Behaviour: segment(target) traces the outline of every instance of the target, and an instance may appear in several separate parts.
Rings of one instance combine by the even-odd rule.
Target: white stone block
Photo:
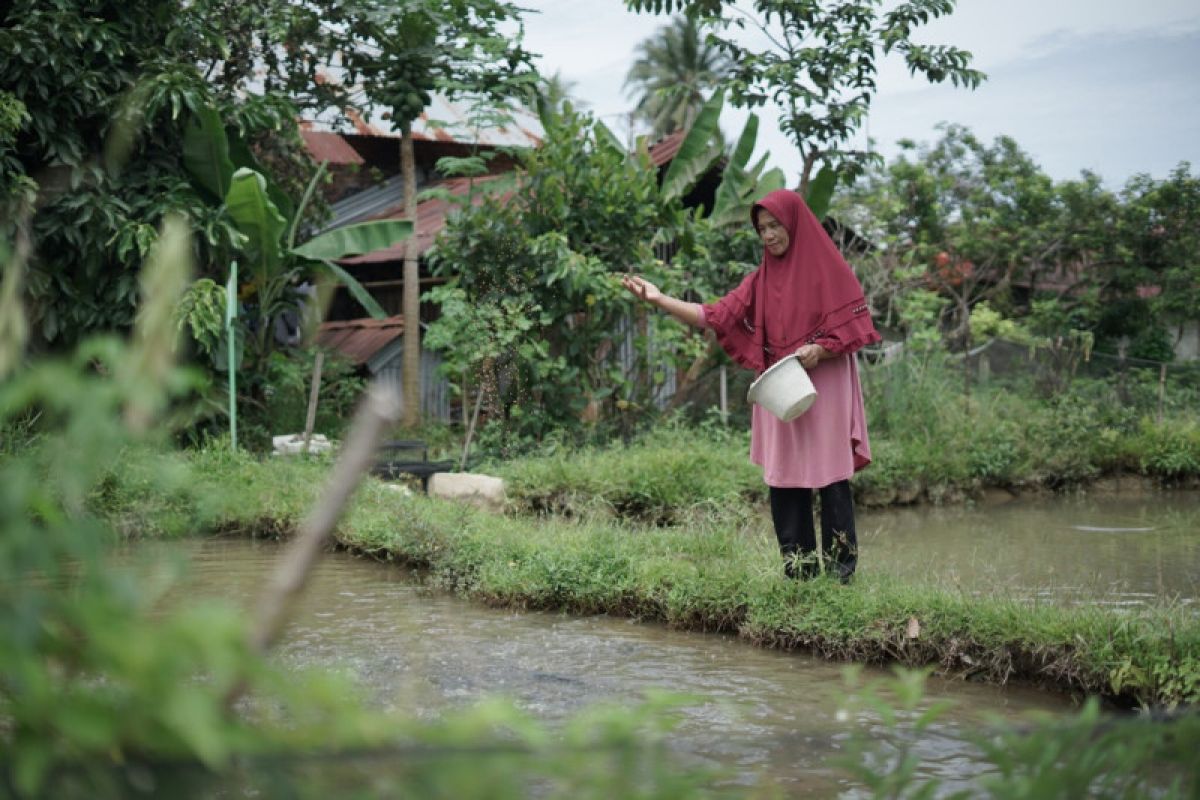
[[[273,450],[276,455],[295,455],[301,453],[304,448],[304,435],[296,434],[277,435],[272,437]],[[317,453],[329,451],[333,446],[323,434],[313,434],[310,439],[308,453]]]
[[[506,500],[504,481],[497,477],[474,473],[460,473],[442,472],[433,474],[430,478],[428,485],[429,496],[468,502],[487,510],[499,511],[503,508]]]

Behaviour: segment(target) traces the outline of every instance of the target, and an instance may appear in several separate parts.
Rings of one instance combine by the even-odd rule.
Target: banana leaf
[[[618,138],[607,125],[600,121],[596,121],[593,128],[597,145],[599,146],[627,157],[629,154]]]
[[[264,280],[275,276],[282,267],[285,253],[282,244],[282,236],[288,224],[268,195],[266,180],[260,173],[240,167],[233,175],[225,200],[226,207],[240,232],[247,237],[251,256],[257,258],[256,271]]]
[[[755,146],[759,122],[757,115],[752,113],[748,117],[730,158],[730,164],[744,170],[752,154]]]
[[[235,168],[230,156],[229,145],[223,124],[217,111],[211,107],[201,107],[191,115],[185,128],[183,140],[183,154],[184,166],[200,186],[218,200],[226,197]]]
[[[364,308],[373,319],[380,319],[387,317],[386,313],[370,294],[367,289],[345,270],[332,261],[322,260],[321,264],[334,278],[338,282],[345,286],[350,293]]]
[[[777,190],[786,188],[786,177],[782,170],[778,168],[773,168],[761,176],[758,180],[757,191],[764,195]]]
[[[663,199],[668,201],[683,196],[722,154],[719,138],[719,119],[724,99],[724,92],[718,90],[703,106],[680,146],[664,177],[661,191]]]
[[[321,234],[294,248],[292,252],[302,257],[317,260],[333,260],[385,249],[409,237],[412,232],[412,223],[408,220],[378,220],[339,227]]]
[[[826,165],[821,168],[816,176],[809,184],[806,202],[814,215],[819,219],[823,219],[827,214],[837,182],[837,174],[830,166]]]

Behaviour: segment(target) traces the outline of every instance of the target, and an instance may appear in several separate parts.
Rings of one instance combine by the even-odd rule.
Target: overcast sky
[[[951,44],[973,52],[975,67],[988,73],[989,79],[976,91],[924,84],[909,77],[900,59],[885,60],[867,128],[854,144],[865,147],[867,131],[885,158],[894,155],[898,138],[932,141],[939,135],[933,126],[942,121],[964,124],[986,140],[1009,134],[1055,179],[1074,178],[1085,168],[1098,173],[1115,189],[1134,173],[1145,172],[1161,179],[1181,161],[1191,161],[1194,173],[1200,169],[1200,0],[959,0],[955,14],[924,27],[916,38],[923,43]],[[667,18],[629,13],[621,0],[522,0],[520,6],[539,12],[526,14],[526,45],[541,56],[538,67],[547,75],[557,71],[574,84],[573,93],[620,134],[625,134],[624,116],[635,103],[621,89],[638,44],[667,22]],[[767,148],[794,184],[800,161],[778,129],[770,106],[760,110],[760,152]],[[727,111],[722,125],[735,136],[744,118]]]

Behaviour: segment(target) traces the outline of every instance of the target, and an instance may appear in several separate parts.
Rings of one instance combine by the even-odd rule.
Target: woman
[[[761,264],[736,289],[714,303],[702,305],[669,297],[643,278],[627,275],[621,280],[627,290],[689,325],[712,328],[724,350],[739,364],[760,373],[781,358],[795,353],[812,379],[818,398],[806,413],[786,424],[756,404],[752,410],[751,461],[763,467],[776,534],[788,577],[808,578],[819,574],[812,506],[813,489],[819,491],[822,551],[840,581],[848,583],[857,566],[857,543],[849,478],[871,462],[861,388],[853,352],[879,340],[860,283],[814,215],[796,192],[781,190],[770,193],[752,208],[751,219],[765,250]]]

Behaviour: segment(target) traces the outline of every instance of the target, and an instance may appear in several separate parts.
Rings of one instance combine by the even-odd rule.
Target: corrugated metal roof
[[[417,253],[423,253],[432,245],[438,234],[445,228],[447,215],[458,205],[442,198],[432,198],[417,205]],[[401,242],[388,248],[340,260],[340,264],[367,264],[403,260],[405,243]],[[467,197],[471,189],[471,178],[455,178],[437,183],[433,188],[445,189],[454,197]],[[403,204],[399,203],[376,218],[379,219],[398,219],[403,217]],[[476,177],[473,184],[477,188],[482,184],[510,176],[506,175]],[[476,200],[481,201],[488,194],[481,191]],[[510,197],[512,191],[500,193],[501,198]]]
[[[649,145],[648,150],[649,157],[655,166],[661,167],[670,162],[678,152],[686,134],[686,130],[678,130]]]
[[[545,136],[540,121],[534,113],[522,108],[509,109],[512,123],[504,126],[481,126],[471,124],[468,107],[461,103],[453,102],[439,94],[434,94],[428,107],[412,125],[413,138],[420,139],[497,146],[537,147]],[[400,138],[400,132],[394,125],[387,109],[376,107],[364,113],[348,110],[345,115],[349,120],[339,120],[336,113],[327,111],[303,122],[310,130],[334,133],[353,133]],[[337,80],[326,70],[319,70],[317,79],[325,81]],[[353,96],[360,97],[365,95],[360,84],[352,88]]]
[[[398,205],[403,204],[403,176],[397,175],[375,186],[353,194],[334,203],[330,207],[332,214],[331,220],[323,230],[327,230],[356,222],[364,221],[375,217]]]
[[[321,346],[337,350],[357,364],[363,364],[370,360],[375,354],[402,335],[404,327],[403,316],[394,316],[378,320],[369,318],[335,322],[325,322],[319,326],[316,336],[316,343]]]
[[[376,187],[356,194],[333,205],[335,223],[331,227],[368,219],[403,219],[403,188],[401,176],[397,176]],[[457,205],[440,197],[417,204],[418,226],[417,247],[418,255],[426,252],[446,225],[447,216]],[[678,130],[649,146],[648,151],[651,160],[657,168],[669,163],[677,154],[686,132]],[[403,259],[405,244],[402,242],[388,248],[340,260],[339,263],[351,265],[399,261]],[[471,190],[471,178],[455,178],[436,183],[427,188],[443,188],[455,197],[466,197]],[[512,174],[474,177],[474,186],[477,186]],[[511,196],[511,190],[500,194],[502,198]],[[478,199],[482,200],[485,194],[481,193]]]
[[[325,161],[334,165],[361,165],[366,162],[361,155],[339,134],[301,128],[301,136],[314,160],[318,162]]]

